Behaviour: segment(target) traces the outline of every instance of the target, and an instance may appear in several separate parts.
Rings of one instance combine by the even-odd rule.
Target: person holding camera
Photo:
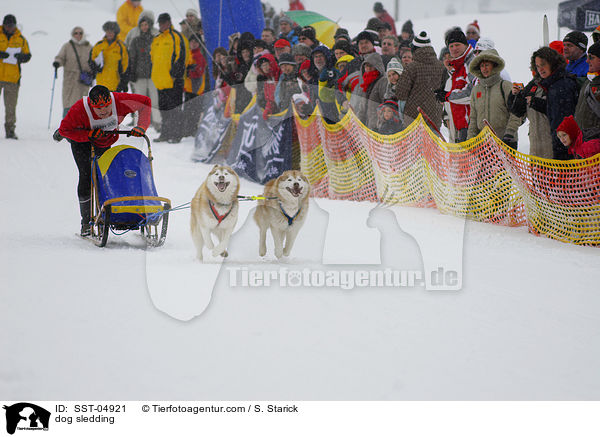
[[[5,130],[7,139],[18,139],[15,133],[16,117],[16,108],[21,76],[21,64],[28,62],[31,57],[28,42],[22,35],[16,25],[16,19],[14,15],[9,14],[4,17],[2,25],[0,29],[0,93],[3,93],[5,108]]]
[[[91,44],[86,40],[83,28],[77,25],[71,32],[71,39],[62,46],[59,52],[54,59],[52,66],[56,69],[63,66],[63,86],[62,90],[63,114],[63,118],[65,116],[72,105],[88,93],[93,81],[93,76],[87,61],[90,55],[92,48]]]

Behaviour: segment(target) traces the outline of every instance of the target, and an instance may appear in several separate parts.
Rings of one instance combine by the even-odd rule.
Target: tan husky
[[[226,250],[231,236],[237,222],[239,205],[237,196],[239,191],[240,182],[238,176],[234,170],[227,166],[215,165],[212,169],[203,183],[197,191],[191,202],[191,235],[197,251],[198,260],[203,260],[203,247],[211,248],[213,257],[228,255]],[[216,247],[212,239],[212,233],[219,239]]]
[[[310,185],[307,179],[299,170],[287,170],[279,177],[268,182],[264,188],[264,200],[260,200],[254,214],[254,219],[260,229],[259,248],[259,256],[266,256],[266,238],[267,230],[270,229],[274,240],[275,257],[279,258],[290,255],[295,239],[307,216],[309,203]]]

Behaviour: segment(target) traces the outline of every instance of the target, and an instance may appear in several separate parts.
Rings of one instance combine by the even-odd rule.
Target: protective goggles
[[[110,96],[99,96],[94,100],[90,99],[90,106],[94,108],[103,108],[108,106],[112,104],[112,100]]]

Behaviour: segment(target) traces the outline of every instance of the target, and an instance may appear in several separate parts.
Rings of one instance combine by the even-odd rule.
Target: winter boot
[[[65,138],[60,134],[58,129],[54,132],[53,137],[54,141],[59,142],[63,139]]]
[[[81,229],[80,234],[82,237],[86,237],[91,235],[91,226],[89,223],[85,223],[81,225]]]
[[[91,215],[91,198],[89,197],[85,199],[80,199],[80,203],[79,201],[80,206],[81,222],[81,236],[86,236],[90,235],[91,231],[90,223]]]
[[[15,129],[14,126],[12,127],[5,125],[6,134],[6,138],[9,139],[13,139],[17,140],[18,138],[15,133]]]

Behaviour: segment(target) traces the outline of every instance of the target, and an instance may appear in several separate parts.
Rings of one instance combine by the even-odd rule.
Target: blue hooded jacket
[[[584,54],[582,57],[575,61],[569,62],[566,67],[566,71],[578,77],[586,77],[589,70],[589,64],[585,61],[587,61],[587,55]]]

